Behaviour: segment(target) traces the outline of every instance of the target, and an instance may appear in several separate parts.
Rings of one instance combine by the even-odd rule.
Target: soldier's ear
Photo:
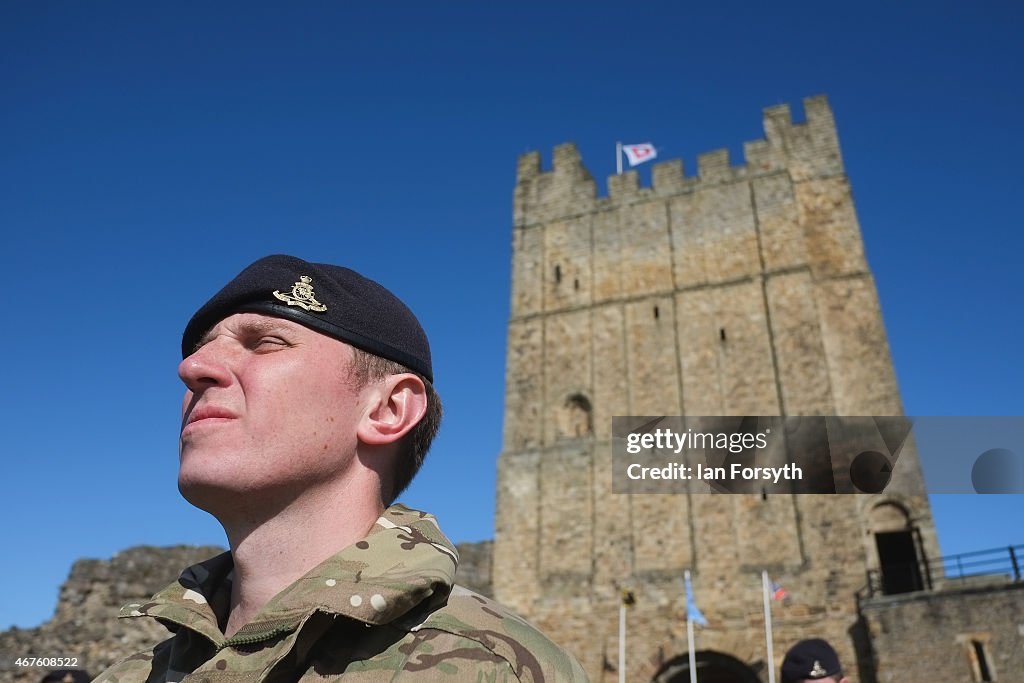
[[[371,382],[361,391],[364,402],[364,410],[357,428],[357,436],[361,442],[371,445],[387,445],[401,440],[425,415],[427,406],[426,389],[422,380],[414,374],[404,373],[388,376],[377,382]]]

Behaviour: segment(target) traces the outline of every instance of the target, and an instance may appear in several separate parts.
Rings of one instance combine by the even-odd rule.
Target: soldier
[[[781,674],[782,683],[804,683],[826,679],[835,683],[849,683],[849,679],[844,676],[837,653],[828,642],[822,639],[809,639],[798,642],[786,654],[781,667]]]
[[[179,375],[186,386],[180,436],[179,490],[190,503],[213,514],[225,529],[231,551],[185,570],[178,581],[145,603],[125,606],[121,617],[156,617],[175,633],[169,640],[117,663],[96,680],[109,682],[156,681],[326,681],[348,675],[351,681],[433,680],[470,681],[586,681],[577,662],[525,621],[491,601],[453,584],[458,555],[431,515],[391,503],[414,477],[438,428],[442,408],[434,389],[428,338],[411,311],[388,290],[349,269],[277,255],[252,263],[196,312],[184,330]]]

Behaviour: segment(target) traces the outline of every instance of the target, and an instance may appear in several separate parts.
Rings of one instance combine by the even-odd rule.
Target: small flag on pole
[[[649,143],[642,143],[640,144],[627,144],[622,146],[622,151],[625,153],[631,167],[654,159],[657,155],[657,151],[653,144]]]
[[[687,608],[687,620],[702,626],[707,626],[707,621],[694,600],[689,572],[686,572],[685,577]]]
[[[772,599],[777,601],[779,600],[783,600],[789,596],[788,592],[778,583],[774,581],[770,582],[771,595]]]

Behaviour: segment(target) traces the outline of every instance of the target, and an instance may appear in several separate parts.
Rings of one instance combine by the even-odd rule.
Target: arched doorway
[[[921,560],[924,556],[921,540],[917,529],[912,525],[909,514],[902,506],[892,502],[887,502],[875,506],[870,513],[870,528],[874,537],[877,555],[877,570],[880,577],[880,586],[883,594],[890,595],[918,591],[930,586],[930,578],[927,574],[927,564]]]
[[[761,683],[760,679],[753,669],[739,660],[729,655],[713,651],[699,651],[694,654],[699,683]],[[652,679],[652,683],[690,683],[690,673],[688,655],[683,654],[667,662]]]

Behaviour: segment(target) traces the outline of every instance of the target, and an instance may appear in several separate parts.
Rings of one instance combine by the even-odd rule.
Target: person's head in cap
[[[803,683],[807,681],[818,681],[826,679],[840,683],[847,683],[848,679],[844,676],[837,653],[827,641],[818,638],[799,641],[786,654],[781,667],[781,677],[782,683]]]
[[[179,375],[186,386],[180,442],[179,488],[188,501],[218,517],[227,531],[243,538],[251,527],[281,513],[297,517],[334,510],[357,526],[369,524],[410,482],[420,466],[440,423],[441,405],[434,388],[428,339],[416,317],[395,295],[377,283],[346,268],[275,254],[249,265],[195,312],[183,332]]]

